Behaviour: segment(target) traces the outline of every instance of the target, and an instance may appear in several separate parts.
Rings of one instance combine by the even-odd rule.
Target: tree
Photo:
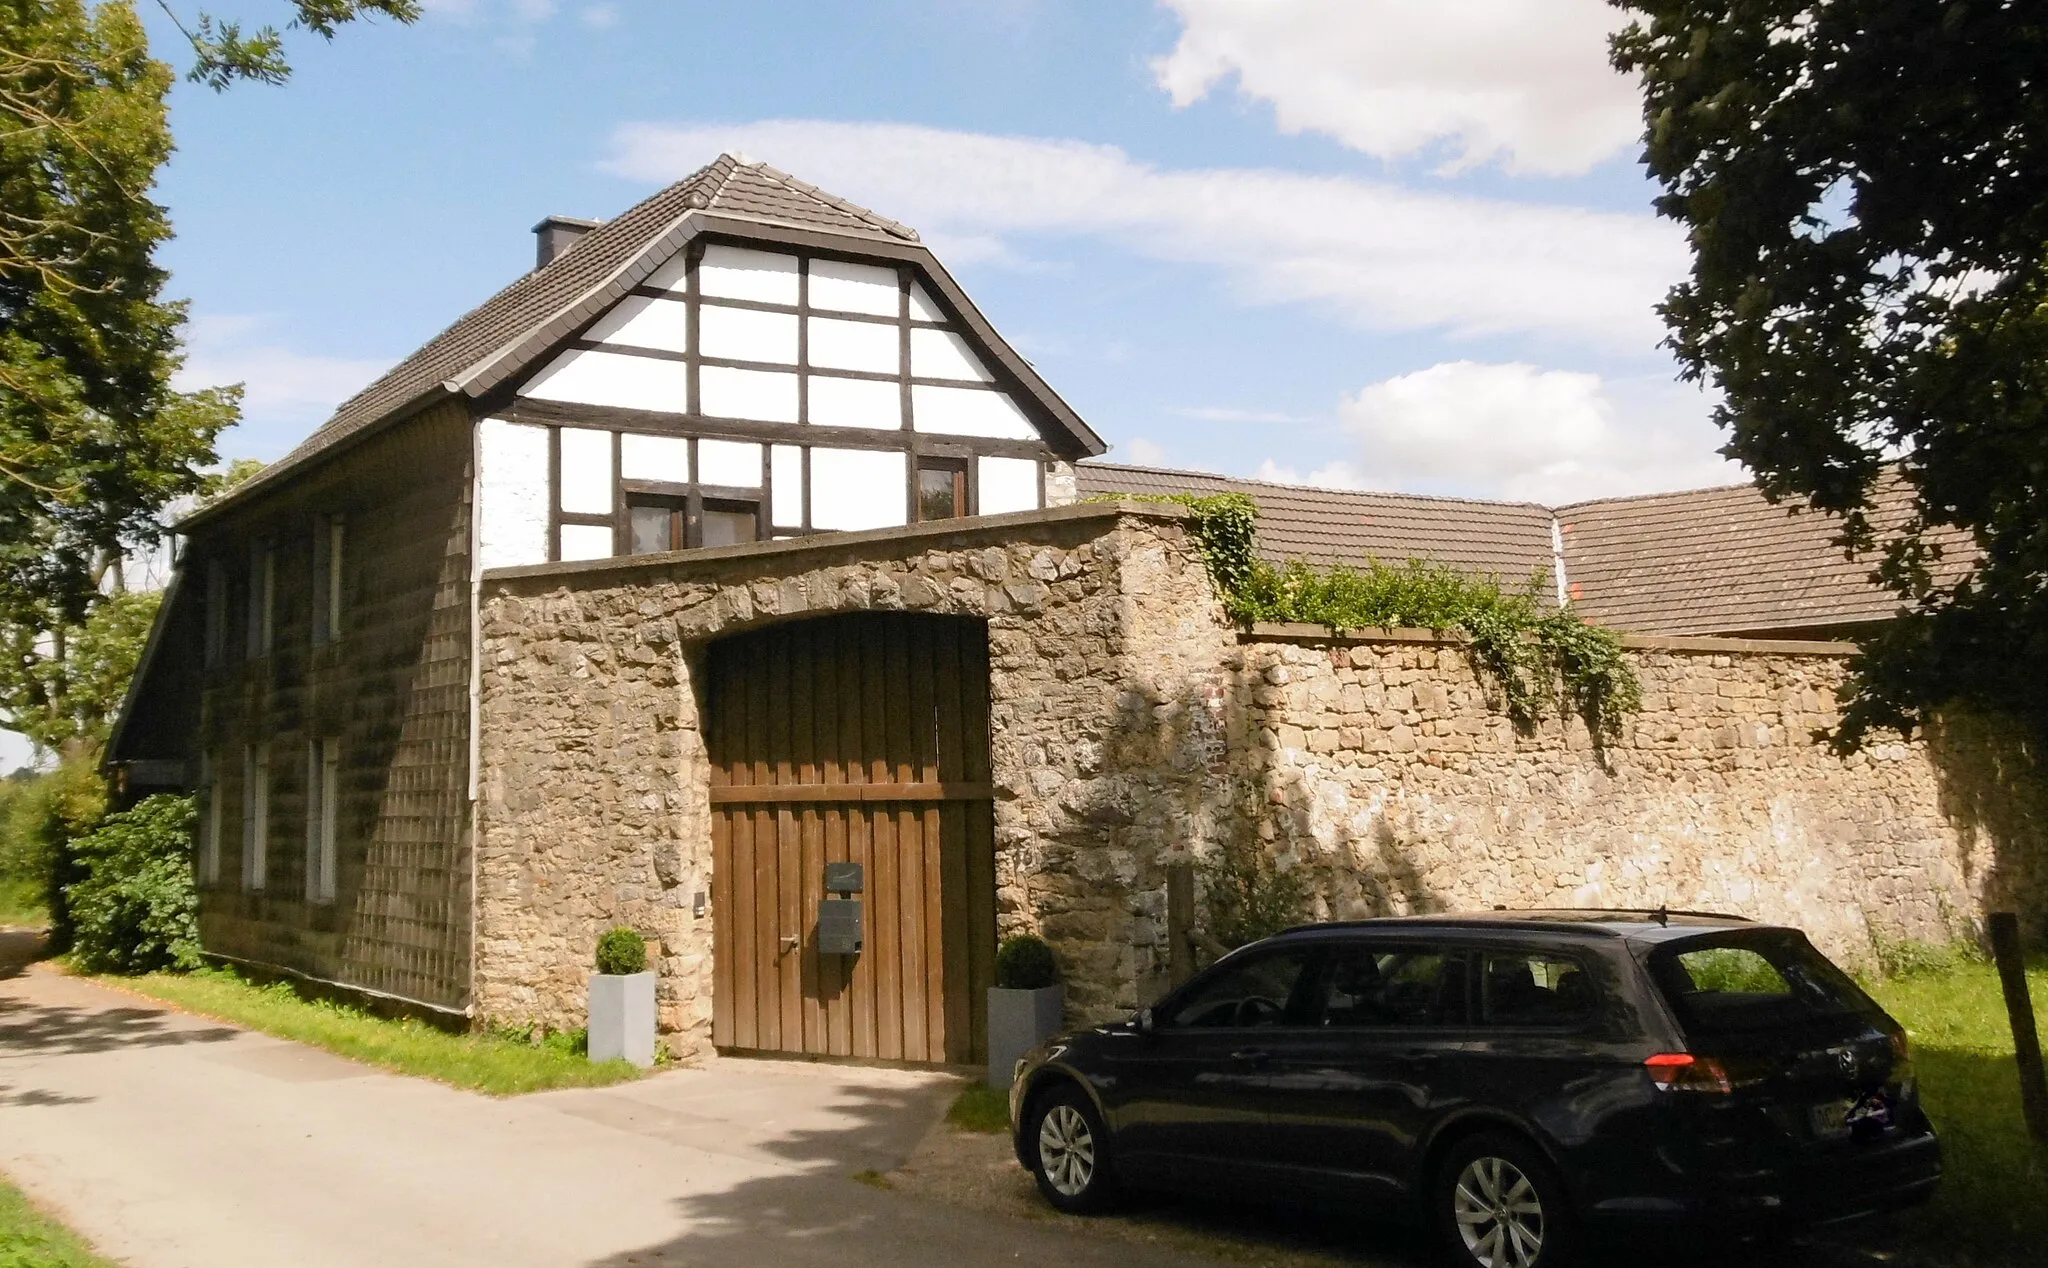
[[[22,658],[66,652],[68,631],[81,629],[105,594],[118,591],[121,560],[161,539],[165,508],[208,487],[215,437],[238,417],[239,387],[176,392],[186,306],[162,296],[167,276],[154,257],[171,232],[165,210],[147,196],[172,145],[165,105],[174,70],[150,55],[146,34],[129,0],[0,0],[0,646],[7,654],[0,704],[19,723],[23,679],[51,683],[71,672],[62,666],[22,666]],[[155,0],[186,34],[194,53],[189,77],[219,90],[242,78],[277,84],[289,74],[280,33],[198,13],[189,27],[169,0]],[[290,0],[291,25],[330,39],[342,24],[379,13],[409,23],[420,15],[414,0]]]
[[[1646,165],[1663,188],[1656,210],[1686,226],[1694,256],[1691,274],[1660,306],[1686,377],[1718,386],[1727,453],[1749,467],[1770,499],[1797,498],[1842,517],[1841,544],[1855,557],[1876,556],[1875,577],[1901,600],[1901,616],[1864,642],[1853,666],[1836,747],[1853,749],[1876,727],[1910,733],[1944,704],[1961,701],[2019,712],[2048,728],[2048,59],[2048,8],[2022,0],[1614,0],[1638,16],[1613,42],[1613,62],[1645,85]]]

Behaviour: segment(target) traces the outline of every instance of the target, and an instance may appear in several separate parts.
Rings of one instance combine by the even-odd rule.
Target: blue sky
[[[1618,18],[1602,0],[1136,0],[726,0],[430,0],[422,23],[351,28],[332,44],[297,38],[290,85],[174,92],[176,152],[158,188],[178,233],[163,255],[194,315],[187,383],[245,382],[246,420],[222,441],[223,456],[275,459],[320,423],[334,404],[532,264],[531,224],[548,212],[605,218],[731,147],[917,227],[992,320],[1114,447],[1111,458],[1288,480],[1551,501],[1734,481],[1700,394],[1676,383],[1651,307],[1687,262],[1679,233],[1650,214],[1632,87],[1604,65],[1604,34]],[[270,0],[208,0],[215,12],[261,20],[284,8]],[[142,5],[164,54],[177,53],[164,18]]]

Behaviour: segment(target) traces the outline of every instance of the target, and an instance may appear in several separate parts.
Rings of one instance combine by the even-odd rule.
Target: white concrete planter
[[[1017,1060],[1030,1049],[1060,1033],[1063,1027],[1064,1005],[1064,986],[1056,985],[1032,990],[990,988],[988,992],[987,1023],[989,1063],[987,1081],[991,1087],[1006,1089],[1011,1085]]]
[[[627,975],[594,975],[590,978],[588,1021],[588,1056],[593,1063],[622,1058],[638,1066],[648,1067],[654,1064],[656,1027],[655,972],[650,971]]]

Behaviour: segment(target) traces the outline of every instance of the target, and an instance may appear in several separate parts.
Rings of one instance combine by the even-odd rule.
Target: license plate
[[[1836,1139],[1848,1136],[1851,1130],[1849,1118],[1857,1103],[1851,1100],[1844,1099],[1820,1103],[1810,1109],[1810,1122],[1815,1135],[1823,1139]]]
[[[1812,1107],[1809,1113],[1811,1126],[1815,1135],[1823,1139],[1839,1139],[1850,1135],[1858,1125],[1869,1124],[1880,1129],[1891,1123],[1891,1105],[1881,1093],[1873,1093],[1859,1099],[1843,1099],[1824,1102]]]

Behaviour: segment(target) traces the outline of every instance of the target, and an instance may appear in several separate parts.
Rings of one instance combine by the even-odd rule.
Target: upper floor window
[[[342,635],[344,614],[346,549],[345,520],[339,515],[322,516],[316,523],[314,539],[314,594],[312,628],[313,641],[317,645],[338,641]]]
[[[249,660],[268,655],[272,648],[274,633],[275,551],[269,542],[261,542],[252,547],[249,567],[245,654]]]
[[[219,559],[207,561],[205,606],[204,663],[207,668],[217,667],[225,663],[229,624],[228,619],[229,581],[226,567]]]
[[[917,518],[921,521],[942,520],[968,515],[967,465],[966,460],[920,457],[917,464],[918,485],[917,489],[918,505]]]

